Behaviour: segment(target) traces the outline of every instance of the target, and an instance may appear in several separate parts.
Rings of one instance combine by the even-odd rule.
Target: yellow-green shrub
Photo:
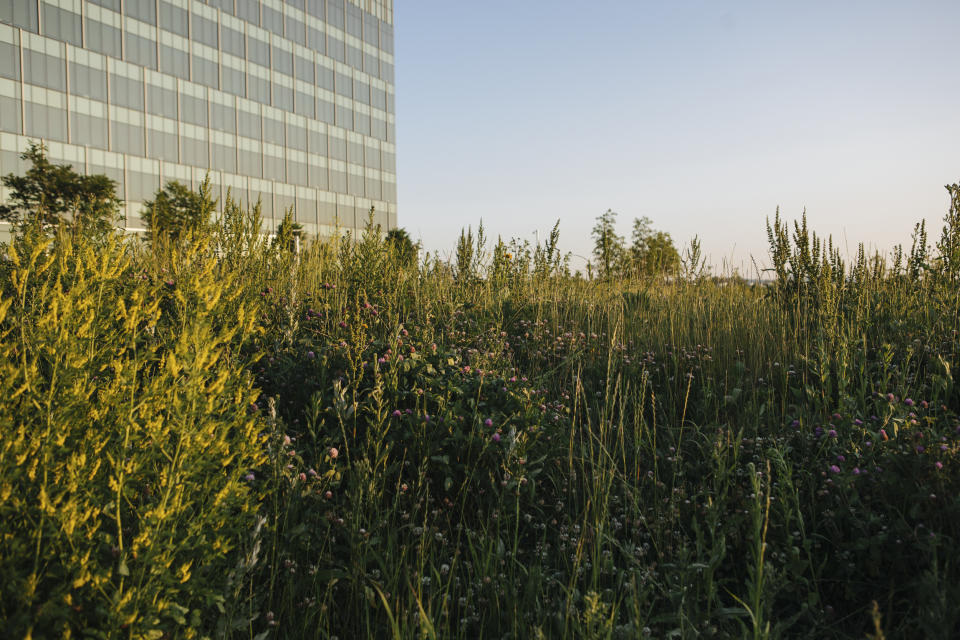
[[[255,399],[249,374],[237,355],[254,328],[253,312],[245,307],[233,274],[219,273],[210,251],[189,250],[176,261],[191,266],[165,281],[134,265],[135,248],[116,236],[100,247],[61,235],[55,239],[19,239],[12,244],[0,288],[0,565],[0,612],[8,637],[192,637],[202,628],[212,628],[231,590],[227,577],[243,558],[242,546],[255,526],[257,498],[244,476],[264,462],[265,449],[257,433],[263,428],[247,409]],[[229,307],[231,323],[217,319]]]

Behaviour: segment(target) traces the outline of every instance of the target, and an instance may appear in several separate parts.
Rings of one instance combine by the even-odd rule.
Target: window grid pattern
[[[94,0],[11,0],[14,9],[0,15],[0,79],[0,175],[19,170],[18,153],[37,137],[49,145],[51,158],[116,179],[127,210],[127,228],[140,229],[139,203],[153,194],[148,168],[155,168],[161,179],[193,183],[209,169],[216,187],[249,204],[261,197],[265,218],[279,218],[287,206],[294,206],[297,218],[310,233],[330,233],[337,224],[347,229],[362,225],[372,205],[378,222],[387,227],[396,225],[396,188],[392,0],[152,0],[133,2]]]

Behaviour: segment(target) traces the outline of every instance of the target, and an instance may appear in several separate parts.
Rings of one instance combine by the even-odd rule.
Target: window
[[[142,81],[138,78],[132,78],[114,73],[110,73],[110,104],[123,107],[134,110],[141,111],[144,109],[144,86]]]
[[[246,96],[245,87],[245,79],[244,64],[243,60],[234,58],[228,54],[223,54],[223,63],[221,67],[221,87],[223,91],[242,97]]]
[[[207,102],[204,89],[196,86],[184,83],[181,85],[180,102],[180,121],[203,127],[208,126],[207,109]]]
[[[325,190],[329,188],[327,161],[327,157],[308,154],[308,179],[309,185],[318,189]]]
[[[361,9],[357,6],[348,2],[346,5],[346,29],[347,33],[357,38],[362,38],[362,18]]]
[[[358,47],[348,44],[346,48],[346,62],[352,67],[359,70],[362,70],[363,64],[363,53]]]
[[[327,23],[338,29],[343,30],[345,26],[344,7],[344,0],[327,0]]]
[[[312,122],[308,124],[309,128],[308,133],[308,149],[310,153],[322,156],[326,156],[327,152],[327,137],[326,128],[321,124]]]
[[[306,152],[308,148],[308,140],[305,120],[301,119],[296,119],[288,114],[288,120],[286,124],[286,145],[288,149],[294,149]]]
[[[364,52],[364,70],[369,76],[380,78],[379,58],[377,55],[366,52]]]
[[[247,96],[263,104],[271,104],[271,90],[269,76],[269,71],[254,64],[247,64]]]
[[[261,26],[279,36],[283,36],[283,13],[265,3],[261,3],[261,14],[262,22]]]
[[[345,47],[344,43],[341,39],[337,38],[330,34],[328,34],[327,47],[327,55],[333,59],[342,62],[346,61]]]
[[[205,167],[209,166],[207,137],[207,133],[204,128],[181,122],[179,126],[181,158],[183,163],[192,166]]]
[[[144,128],[143,114],[124,108],[110,105],[109,109],[111,136],[111,150],[121,153],[144,156],[145,152]]]
[[[214,48],[218,47],[217,23],[215,21],[194,13],[191,17],[192,23],[192,40],[202,43]]]
[[[34,36],[24,38],[23,59],[24,81],[51,89],[66,91],[66,69],[63,45],[59,43]]]
[[[297,54],[294,58],[295,75],[297,79],[313,84],[314,80],[314,62],[312,58],[308,58]]]
[[[299,44],[304,45],[306,44],[306,37],[305,24],[301,21],[289,15],[285,16],[285,37],[290,40]]]
[[[174,120],[148,115],[146,119],[147,125],[147,144],[150,157],[177,163],[179,157],[178,146],[177,125]]]
[[[125,15],[145,23],[152,25],[156,25],[156,0],[125,0],[124,5]]]
[[[374,46],[379,46],[379,22],[375,15],[364,12],[363,17],[363,41]]]
[[[221,25],[221,46],[223,51],[241,59],[246,58],[244,36],[242,30],[234,29],[226,26],[226,19]]]
[[[81,41],[80,3],[75,0],[53,0],[53,2],[41,2],[42,19],[44,35],[79,46]]]
[[[210,116],[211,120],[210,124],[211,128],[224,132],[236,134],[236,125],[237,113],[232,101],[220,99],[215,99],[210,101]]]
[[[194,43],[192,61],[192,81],[215,89],[219,87],[219,76],[218,51],[199,43]]]
[[[353,82],[352,78],[339,72],[337,72],[335,76],[336,86],[336,93],[347,98],[353,98]]]
[[[322,59],[316,66],[316,83],[318,87],[333,92],[335,87],[334,82],[334,70],[323,63]]]
[[[125,23],[124,35],[125,41],[125,59],[135,64],[153,69],[157,69],[157,44],[155,40],[156,31],[141,23],[128,19]]]
[[[156,73],[148,72],[146,86],[147,96],[146,111],[151,114],[171,119],[175,121],[178,117],[176,81],[171,78]],[[176,135],[175,131],[170,133]]]
[[[270,50],[269,46],[265,40],[254,36],[253,34],[248,34],[247,41],[248,57],[249,61],[265,67],[270,67]]]
[[[38,21],[37,0],[4,0],[0,5],[0,21],[35,33],[38,32]]]
[[[19,39],[15,30],[7,25],[0,23],[0,77],[15,80],[20,80],[20,60]]]
[[[231,173],[235,173],[237,169],[237,146],[235,136],[219,132],[218,130],[211,133],[211,143],[212,165],[221,171],[225,171]]]
[[[61,93],[26,84],[24,88],[24,105],[25,135],[30,136],[51,139],[63,142],[67,142],[67,129],[65,96]]]
[[[326,4],[325,0],[306,0],[306,10],[308,14],[322,20],[326,20]]]
[[[326,42],[324,30],[308,25],[307,30],[307,45],[313,50],[321,54],[326,54]]]
[[[264,178],[279,181],[285,181],[285,166],[283,154],[283,147],[267,143],[263,143],[263,162]]]
[[[159,20],[160,28],[185,37],[189,36],[188,23],[189,14],[188,11],[163,0],[159,0]]]
[[[85,14],[86,32],[85,46],[89,49],[116,58],[121,58],[121,43],[120,16],[110,11],[106,11],[95,5],[87,5]]]
[[[285,47],[275,44],[272,48],[272,54],[273,70],[289,76],[293,76],[293,56],[292,51],[285,49]]]
[[[364,151],[364,165],[368,168],[380,170],[380,152],[378,147],[369,145],[366,145]]]
[[[263,140],[281,147],[285,145],[284,130],[284,125],[282,119],[282,112],[275,109],[270,109],[264,114],[263,121]]]
[[[173,47],[165,44],[160,44],[160,70],[164,72],[183,79],[189,79],[189,56],[186,50]]]
[[[5,131],[18,134],[21,133],[21,126],[22,122],[21,113],[21,93],[19,83],[5,78],[0,78],[0,131]],[[7,172],[6,168],[0,168],[0,172],[5,173]]]
[[[334,129],[330,131],[329,139],[329,154],[330,158],[340,161],[345,162],[347,158],[347,150],[346,138],[344,133]]]
[[[236,0],[236,16],[256,26],[260,24],[260,7],[259,0]]]
[[[370,105],[370,88],[369,84],[361,80],[355,79],[354,82],[354,89],[353,94],[355,99],[359,102],[365,105]]]
[[[260,151],[260,142],[257,140],[252,140],[241,137],[238,140],[237,154],[238,158],[238,172],[243,175],[260,178],[263,174],[262,163],[262,155]]]
[[[312,86],[302,86],[304,83],[298,83],[294,96],[294,112],[309,118],[314,118],[316,115],[315,111],[316,103]]]
[[[260,141],[262,136],[261,118],[258,105],[245,100],[240,100],[240,105],[238,111],[238,131],[240,135],[253,140]]]
[[[380,49],[392,55],[394,51],[394,43],[393,26],[384,22],[381,26],[381,34]]]

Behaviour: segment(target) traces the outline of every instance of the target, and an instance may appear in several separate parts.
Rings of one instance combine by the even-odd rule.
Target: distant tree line
[[[634,276],[673,275],[679,271],[681,266],[681,258],[669,233],[653,229],[651,219],[647,217],[638,218],[633,221],[631,243],[627,245],[626,240],[616,232],[617,213],[609,209],[598,217],[591,233],[594,241],[593,254],[594,261],[588,266],[592,273],[598,277],[605,279]]]

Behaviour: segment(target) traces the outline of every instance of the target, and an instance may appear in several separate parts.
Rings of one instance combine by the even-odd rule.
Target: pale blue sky
[[[588,257],[593,220],[609,207],[620,214],[619,230],[627,236],[632,218],[647,215],[682,246],[696,233],[715,267],[729,261],[747,271],[751,256],[766,261],[765,219],[778,207],[787,218],[799,217],[805,206],[812,226],[854,252],[858,241],[885,251],[898,242],[908,243],[914,221],[926,216],[937,238],[947,201],[943,185],[960,180],[960,0],[763,2],[606,0],[542,1],[398,0],[395,6],[399,222],[430,251],[451,254],[461,228],[483,221],[490,234],[541,239],[559,218],[562,249]]]

